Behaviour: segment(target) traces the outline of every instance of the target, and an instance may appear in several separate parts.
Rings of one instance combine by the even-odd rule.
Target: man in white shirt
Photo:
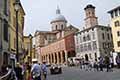
[[[33,64],[31,70],[33,80],[41,80],[41,69],[39,64],[38,63],[37,59],[34,59],[32,60]]]

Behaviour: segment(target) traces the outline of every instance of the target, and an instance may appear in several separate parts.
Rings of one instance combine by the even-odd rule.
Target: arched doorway
[[[66,52],[62,51],[63,57],[62,55],[63,59],[63,64],[65,61],[65,53]]]
[[[54,57],[52,53],[52,63],[54,63]]]
[[[51,58],[49,53],[49,63],[51,63]]]
[[[55,65],[57,62],[57,54],[55,52]]]
[[[88,61],[89,61],[89,58],[87,54],[85,54],[85,60]]]

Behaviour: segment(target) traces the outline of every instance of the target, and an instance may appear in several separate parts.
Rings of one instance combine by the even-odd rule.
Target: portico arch
[[[61,57],[60,52],[58,52],[59,62],[60,64],[61,62]]]
[[[55,53],[55,65],[57,62],[57,53]]]

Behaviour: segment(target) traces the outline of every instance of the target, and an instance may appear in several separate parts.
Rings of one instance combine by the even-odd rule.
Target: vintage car
[[[53,74],[61,74],[62,72],[62,67],[59,65],[51,65],[50,69],[50,73]]]

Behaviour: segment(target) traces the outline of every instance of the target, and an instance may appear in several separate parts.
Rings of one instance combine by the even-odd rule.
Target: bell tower
[[[98,25],[98,20],[95,14],[95,7],[92,5],[90,4],[88,5],[84,8],[86,16],[85,20],[84,18],[85,22],[85,28],[94,27],[92,26]]]

